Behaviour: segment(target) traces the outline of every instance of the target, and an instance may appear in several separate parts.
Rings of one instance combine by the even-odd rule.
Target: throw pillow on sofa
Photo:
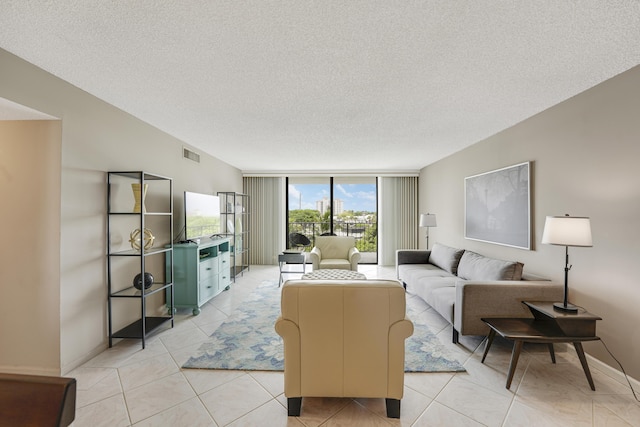
[[[486,257],[471,251],[465,251],[460,260],[457,272],[458,277],[468,280],[490,281],[493,280],[522,280],[523,263],[517,262],[505,261]]]
[[[462,256],[465,251],[461,249],[452,248],[438,243],[435,243],[430,253],[428,262],[452,274],[456,275],[459,263]]]

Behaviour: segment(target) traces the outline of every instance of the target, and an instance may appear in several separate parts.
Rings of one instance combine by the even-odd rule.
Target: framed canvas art
[[[465,238],[530,250],[531,249],[530,202],[530,161],[465,178]]]

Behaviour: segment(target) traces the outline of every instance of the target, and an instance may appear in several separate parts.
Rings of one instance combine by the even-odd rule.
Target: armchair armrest
[[[410,319],[406,318],[392,324],[389,329],[389,372],[404,372],[405,354],[404,350],[405,346],[404,341],[412,335],[414,331],[414,326]],[[389,378],[388,393],[390,398],[401,399],[403,395],[404,382],[402,377],[390,375]]]
[[[313,247],[309,254],[309,256],[312,262],[312,270],[316,270],[319,269],[320,260],[322,259],[321,251],[318,247]]]
[[[396,265],[405,264],[427,264],[429,260],[431,250],[407,249],[400,249],[396,251]]]
[[[454,314],[454,329],[464,335],[482,335],[488,333],[488,328],[481,319],[491,317],[522,317],[529,318],[533,316],[522,301],[559,301],[563,299],[563,287],[550,281],[472,281],[456,280],[456,294]]]
[[[283,338],[284,348],[284,355],[285,371],[292,373],[298,373],[298,375],[289,375],[285,376],[285,388],[287,397],[296,397],[301,396],[301,378],[300,374],[301,370],[300,331],[298,327],[293,321],[284,319],[280,315],[275,324],[275,331]]]
[[[357,248],[352,246],[349,250],[348,254],[348,258],[351,264],[351,270],[356,271],[357,271],[358,265],[359,262],[361,258],[361,254]]]
[[[406,264],[427,264],[430,256],[430,250],[408,249],[400,249],[396,251],[396,277],[399,278],[400,276],[398,269],[399,265]]]

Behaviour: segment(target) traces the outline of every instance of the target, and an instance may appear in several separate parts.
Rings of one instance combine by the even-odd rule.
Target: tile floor
[[[282,373],[180,369],[181,366],[252,290],[266,280],[278,280],[277,266],[253,266],[232,287],[205,305],[200,315],[193,317],[189,309],[179,312],[173,329],[159,331],[150,337],[143,351],[138,340],[123,340],[67,375],[78,379],[77,412],[73,427],[126,426],[324,426],[640,426],[640,404],[635,401],[628,386],[615,381],[591,366],[597,391],[591,391],[572,348],[557,351],[558,364],[552,365],[545,347],[525,346],[510,390],[504,389],[511,348],[508,342],[496,338],[485,364],[479,363],[484,346],[482,337],[462,337],[460,345],[450,344],[451,327],[427,305],[409,295],[408,303],[420,305],[434,332],[457,356],[468,371],[463,373],[434,373],[406,374],[400,420],[386,419],[383,399],[355,399],[313,398],[303,399],[302,417],[287,417]],[[394,278],[395,268],[363,265],[359,269],[370,278]]]

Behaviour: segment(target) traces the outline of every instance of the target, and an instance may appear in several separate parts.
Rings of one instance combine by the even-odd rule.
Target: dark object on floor
[[[10,374],[0,374],[0,413],[2,417],[0,424],[10,426],[66,427],[72,423],[75,418],[76,400],[76,380],[72,378]]]
[[[300,233],[290,233],[289,238],[290,246],[295,248],[306,247],[311,245],[311,243],[309,239],[304,235]]]

